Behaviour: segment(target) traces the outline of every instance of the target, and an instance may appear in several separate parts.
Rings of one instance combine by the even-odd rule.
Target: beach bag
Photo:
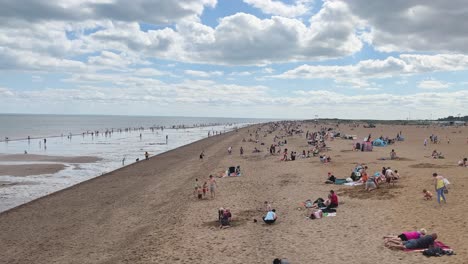
[[[422,252],[423,254],[424,255],[428,257],[435,256],[440,256],[445,255],[445,251],[442,248],[438,247],[434,247],[432,248],[426,249]]]

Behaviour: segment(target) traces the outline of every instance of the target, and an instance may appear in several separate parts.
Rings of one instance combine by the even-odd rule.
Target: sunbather
[[[394,235],[384,236],[384,239],[386,239],[386,242],[393,240],[396,242],[406,241],[419,238],[426,235],[427,231],[423,228],[417,231],[403,232],[400,235],[396,236]]]
[[[407,240],[409,241],[394,242],[392,241],[387,243],[386,246],[397,249],[403,249],[401,250],[408,249],[425,249],[430,248],[434,246],[434,242],[437,238],[437,234],[435,232],[434,234],[423,236],[417,239]]]
[[[328,173],[327,179],[325,183],[328,184],[334,184],[336,179],[337,178],[333,175],[331,174],[333,173],[329,172]]]

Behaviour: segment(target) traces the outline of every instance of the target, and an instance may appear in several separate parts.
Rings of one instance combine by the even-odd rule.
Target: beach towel
[[[355,181],[357,182],[347,182],[342,185],[349,186],[358,186],[363,185],[363,182],[359,182]]]
[[[342,185],[347,183],[346,179],[335,179],[335,184],[338,185]]]
[[[442,242],[437,240],[437,241],[434,242],[434,247],[438,247],[444,250],[453,250],[448,246],[446,245]],[[422,252],[426,249],[404,249],[405,252]]]

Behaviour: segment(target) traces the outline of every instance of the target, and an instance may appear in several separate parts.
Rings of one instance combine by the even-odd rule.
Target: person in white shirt
[[[267,224],[273,224],[276,220],[277,218],[276,211],[277,210],[273,209],[269,211],[268,212],[264,218],[263,216],[263,221]]]

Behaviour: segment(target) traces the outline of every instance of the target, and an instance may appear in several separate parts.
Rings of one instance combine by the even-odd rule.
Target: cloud
[[[401,1],[380,1],[354,0],[345,0],[346,3],[355,15],[366,21],[371,30],[367,38],[377,50],[388,52],[395,51],[399,52],[416,51],[453,52],[465,53],[468,52],[468,28],[465,23],[467,14],[467,9],[466,0],[440,1],[442,0],[432,1],[411,0]]]
[[[185,43],[185,50],[190,52],[184,57],[192,61],[218,64],[239,65],[263,65],[275,62],[285,62],[309,60],[319,60],[331,58],[337,58],[353,54],[363,47],[355,29],[360,23],[349,11],[344,4],[337,2],[326,2],[321,10],[310,19],[310,27],[296,19],[274,16],[269,19],[260,19],[250,14],[240,13],[222,18],[216,28],[200,28],[204,34],[196,34],[204,36],[205,41],[200,40],[196,42]],[[184,38],[195,38],[190,36],[191,30],[183,30],[184,25],[179,25],[177,30],[187,32]]]
[[[79,61],[65,59],[61,59],[43,55],[39,54],[29,51],[23,51],[13,50],[9,48],[0,47],[0,69],[5,71],[10,70],[15,70],[20,69],[28,71],[51,72],[63,72],[83,70],[87,67],[85,64]]]
[[[252,74],[252,72],[247,71],[244,71],[240,72],[233,72],[229,74],[232,76],[251,76]]]
[[[188,62],[204,63],[228,65],[262,65],[274,62],[280,62],[337,58],[355,53],[361,49],[362,44],[354,29],[360,22],[351,15],[343,3],[326,2],[320,12],[313,16],[309,27],[299,20],[275,16],[269,19],[260,19],[250,14],[238,13],[227,17],[221,18],[217,27],[212,28],[195,21],[186,21],[178,23],[175,29],[169,28],[154,30],[142,31],[138,23],[112,22],[104,28],[96,32],[83,37],[82,42],[83,49],[113,49],[129,53],[134,52],[149,57]]]
[[[187,19],[180,21],[173,27],[143,30],[140,23],[119,17],[118,12],[97,17],[93,17],[99,6],[114,6],[118,1],[106,1],[96,0],[67,2],[29,1],[32,7],[38,7],[35,12],[24,9],[25,4],[8,0],[0,13],[0,18],[14,15],[16,19],[7,19],[0,25],[0,47],[19,53],[27,53],[33,57],[28,64],[6,61],[2,63],[10,66],[12,70],[28,70],[41,67],[30,63],[40,61],[44,58],[78,64],[90,65],[103,70],[107,68],[115,70],[137,64],[143,64],[150,59],[160,59],[183,62],[225,65],[267,65],[271,63],[339,58],[353,54],[363,47],[356,29],[362,22],[350,13],[346,5],[340,2],[326,1],[319,12],[311,17],[309,26],[297,19],[276,16],[266,19],[260,19],[250,14],[240,13],[221,18],[215,28],[200,23],[197,19]],[[212,0],[168,1],[160,0],[161,8],[170,3],[185,8],[193,8],[198,15],[205,6],[213,6],[217,2]],[[149,5],[148,10],[152,10],[154,3],[146,0],[140,0],[135,3],[123,3],[118,9],[129,13],[121,16],[131,16],[140,9]],[[146,16],[153,16],[152,12],[146,12],[151,15],[141,16],[141,21],[157,23]],[[77,14],[68,14],[68,8],[87,7],[77,10]],[[78,16],[85,20],[75,20],[72,16]],[[3,59],[14,59],[8,55],[3,55]],[[86,16],[79,12],[89,12]],[[36,21],[31,24],[27,19]],[[24,12],[35,13],[30,15]]]
[[[284,3],[280,1],[268,0],[242,0],[246,3],[256,8],[260,9],[264,13],[273,15],[277,15],[285,17],[296,17],[304,15],[310,11],[311,7],[311,2],[313,1],[307,0],[297,0],[293,5],[289,5]]]
[[[184,70],[185,74],[197,77],[204,78],[209,78],[217,76],[222,76],[224,73],[221,71],[209,71],[211,72],[205,71],[188,70]]]
[[[347,83],[353,86],[368,86],[368,79],[381,78],[399,77],[402,75],[410,75],[426,73],[450,71],[459,71],[468,69],[468,56],[461,54],[415,55],[417,54],[403,54],[398,57],[389,57],[383,60],[364,60],[352,65],[346,65],[342,66],[338,65],[327,66],[319,65],[303,65],[272,77],[284,79],[333,79],[340,83]]]
[[[449,88],[452,84],[453,83],[443,82],[439,81],[431,79],[432,80],[425,80],[421,81],[418,85],[418,87],[422,89],[433,90],[444,89]]]
[[[206,7],[216,7],[217,0],[186,0],[182,1],[166,0],[135,0],[131,1],[123,0],[77,0],[71,1],[61,0],[57,1],[41,0],[25,0],[21,1],[9,0],[2,0],[2,7],[0,10],[0,20],[19,19],[36,23],[36,22],[49,20],[66,21],[101,20],[106,19],[131,22],[138,21],[142,21],[155,24],[167,24],[189,18],[200,16]]]
[[[0,87],[0,97],[11,97],[15,95],[14,92],[6,88],[2,87]]]

